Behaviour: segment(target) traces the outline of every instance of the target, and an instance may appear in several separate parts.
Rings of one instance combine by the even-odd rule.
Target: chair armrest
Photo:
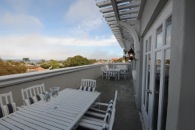
[[[96,102],[94,103],[95,107],[97,105],[108,106],[110,104],[106,103]]]

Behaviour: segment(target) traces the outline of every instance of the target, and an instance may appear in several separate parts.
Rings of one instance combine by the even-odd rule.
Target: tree
[[[28,58],[23,58],[23,62],[28,63],[30,62],[30,59]]]
[[[92,64],[97,62],[97,60],[95,59],[89,59],[89,63]]]
[[[40,66],[45,69],[49,69],[51,66],[51,69],[54,69],[61,68],[61,65],[58,61],[54,60],[49,60],[51,61],[45,62],[42,64]]]
[[[19,62],[9,61],[8,62],[0,61],[0,76],[14,74],[24,73],[28,71],[27,70],[25,66]]]
[[[75,66],[84,65],[90,64],[90,61],[86,58],[83,57],[79,55],[73,57],[69,57],[64,63],[64,66],[67,67]]]

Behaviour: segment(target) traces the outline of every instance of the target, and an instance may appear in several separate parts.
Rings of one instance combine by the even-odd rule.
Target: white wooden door
[[[144,53],[143,58],[144,56],[143,65],[143,74],[142,91],[142,107],[141,107],[144,120],[146,127],[147,128],[151,127],[150,126],[149,123],[150,125],[150,116],[151,116],[149,111],[150,111],[151,108],[150,107],[152,97],[150,96],[152,96],[151,79],[152,71],[151,73],[152,69],[151,67],[152,63],[152,60],[151,55],[152,57],[152,53],[151,49],[152,51],[151,45],[152,41],[152,37],[150,34],[149,37],[146,38],[144,44]]]
[[[169,3],[166,8],[147,33],[144,37],[143,41],[144,41],[143,63],[142,92],[142,104],[141,108],[144,122],[146,130],[165,130],[166,126],[167,103],[168,101],[168,86],[169,76],[170,60],[170,56],[171,34],[172,23],[171,16],[171,9],[172,5]]]

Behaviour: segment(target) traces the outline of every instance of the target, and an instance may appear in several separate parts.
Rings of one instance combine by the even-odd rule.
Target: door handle
[[[145,91],[150,94],[152,94],[152,91],[148,89],[145,90]]]

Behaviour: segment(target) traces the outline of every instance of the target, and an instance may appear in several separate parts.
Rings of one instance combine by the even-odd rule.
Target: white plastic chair
[[[92,107],[92,108],[90,109],[94,111],[92,112],[89,110],[86,115],[90,115],[93,117],[88,116],[84,116],[79,123],[79,126],[90,129],[101,130],[103,129],[108,130],[112,130],[113,125],[115,117],[116,105],[116,103],[118,91],[115,91],[115,94],[114,101],[112,100],[108,103],[103,103],[97,102],[96,101],[95,106],[99,105],[103,106],[107,106],[107,110],[106,111]]]
[[[111,77],[114,77],[116,81],[118,77],[118,72],[116,71],[112,71],[110,70],[107,75],[108,76],[108,80],[110,80]]]
[[[127,69],[120,69],[120,73],[119,71],[120,77],[123,77],[126,81],[127,77]]]
[[[90,79],[82,79],[81,82],[80,90],[88,91],[93,92],[95,91],[96,85],[96,80]]]
[[[8,115],[16,111],[16,105],[13,101],[12,93],[10,90],[10,92],[2,94],[0,94],[0,118]]]
[[[91,115],[96,116],[102,117],[102,114],[105,114],[108,109],[111,108],[115,108],[117,99],[118,92],[116,89],[115,93],[114,100],[112,100],[108,103],[96,102],[94,104],[87,112],[87,114]]]
[[[45,91],[45,87],[43,83],[42,84],[36,85],[23,89],[21,89],[22,94],[22,98],[24,102],[24,105],[30,105],[34,103],[35,102],[39,101],[43,99],[43,95],[42,95]]]
[[[102,78],[104,78],[105,76],[106,80],[108,75],[107,74],[107,70],[110,68],[108,67],[110,66],[106,65],[102,67],[101,66]]]

